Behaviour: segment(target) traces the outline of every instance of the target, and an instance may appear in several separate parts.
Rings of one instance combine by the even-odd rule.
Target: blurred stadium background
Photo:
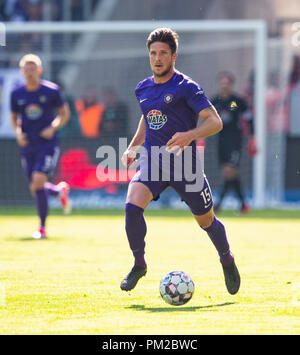
[[[145,41],[149,31],[130,33],[119,31],[92,32],[83,30],[104,21],[111,23],[111,29],[119,21],[152,21],[154,30],[157,21],[174,21],[173,29],[177,30],[175,21],[236,20],[262,20],[267,27],[265,114],[266,136],[261,150],[265,151],[265,162],[262,173],[265,180],[265,196],[262,207],[300,207],[300,37],[296,14],[300,14],[300,0],[252,0],[210,0],[146,0],[8,0],[0,2],[0,21],[6,25],[6,45],[0,48],[0,206],[29,206],[33,203],[21,165],[19,153],[10,124],[9,95],[12,88],[22,80],[18,67],[18,61],[26,53],[33,52],[41,56],[44,66],[44,78],[60,84],[70,105],[72,114],[71,121],[61,132],[61,154],[53,180],[57,181],[61,177],[70,183],[74,208],[114,208],[123,206],[128,183],[100,183],[96,177],[96,168],[99,163],[96,152],[100,145],[112,145],[118,150],[118,137],[126,137],[130,140],[136,128],[140,113],[134,94],[136,84],[150,74]],[[209,98],[216,93],[216,73],[227,69],[237,77],[235,90],[252,105],[255,92],[255,33],[250,31],[193,31],[182,33],[178,30],[180,37],[179,56],[176,67],[200,83]],[[217,197],[221,184],[221,177],[217,162],[216,137],[211,137],[205,141],[205,170],[214,193]],[[253,204],[254,172],[255,163],[246,153],[247,138],[245,138],[241,169],[242,178],[249,202]],[[178,208],[185,207],[169,189],[158,202],[150,207],[161,208],[168,206]],[[235,208],[237,203],[233,195],[225,199],[225,207]],[[84,100],[90,103],[90,110],[84,111]],[[47,24],[48,31],[38,31],[42,24]],[[52,32],[59,25],[63,25],[64,30]],[[73,31],[71,23],[78,24],[78,31]],[[58,207],[56,200],[51,200],[52,207]]]

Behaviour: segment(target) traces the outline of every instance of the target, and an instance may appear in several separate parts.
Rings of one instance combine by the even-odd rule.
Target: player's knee
[[[215,216],[212,209],[209,212],[204,215],[198,216],[194,215],[199,225],[202,229],[205,229],[210,227],[214,220]]]
[[[142,183],[138,182],[134,182],[129,185],[128,194],[127,193],[126,203],[130,203],[130,204],[138,206],[141,208],[145,209],[153,197],[151,192],[148,187],[147,187]]]
[[[199,223],[201,227],[201,228],[205,229],[210,227],[214,219],[214,217],[212,216],[210,216],[202,220],[201,223]]]
[[[44,187],[45,183],[47,179],[45,178],[47,177],[43,175],[45,174],[35,173],[32,176],[32,178],[30,186],[31,191],[34,195],[35,191],[45,188]]]
[[[40,181],[33,181],[30,186],[31,191],[33,194],[38,190],[40,190],[44,188],[44,183]]]

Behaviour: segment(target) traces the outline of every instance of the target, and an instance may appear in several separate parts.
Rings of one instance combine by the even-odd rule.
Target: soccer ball
[[[190,276],[184,272],[180,271],[172,271],[165,275],[165,277],[161,280],[159,290],[160,288],[160,294],[163,299],[168,303],[172,305],[177,306],[182,305],[186,303],[191,299],[194,292],[194,284]]]

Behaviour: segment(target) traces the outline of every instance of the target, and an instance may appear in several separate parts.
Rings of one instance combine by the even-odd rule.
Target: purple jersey
[[[14,90],[11,95],[11,111],[17,113],[21,121],[22,131],[27,135],[30,145],[37,146],[46,142],[56,144],[57,140],[57,134],[50,140],[45,139],[40,136],[41,131],[48,126],[49,126],[55,117],[57,109],[64,105],[65,102],[60,89],[56,84],[45,80],[41,80],[39,89],[32,91],[28,91],[25,85],[23,85]]]
[[[174,169],[176,156],[170,155],[170,163],[167,167],[163,160],[171,154],[166,152],[164,148],[173,135],[177,132],[184,132],[196,128],[200,111],[212,105],[205,95],[203,89],[189,77],[177,71],[175,71],[172,77],[166,82],[162,84],[155,84],[153,76],[146,79],[138,84],[136,88],[136,96],[139,102],[144,117],[146,130],[144,147],[148,156],[145,156],[145,152],[141,155],[140,162],[141,170],[144,172],[143,165],[148,165],[146,176],[150,172],[151,166],[158,165],[162,171],[170,173],[173,177],[176,173]],[[196,142],[194,140],[190,145],[191,147],[192,159],[187,159],[182,156],[183,162],[182,167],[189,165],[194,172],[197,156]],[[159,156],[153,154],[153,147],[161,148]],[[181,175],[185,173],[182,170]]]
[[[165,149],[167,143],[175,133],[187,131],[196,128],[199,112],[212,105],[205,95],[203,89],[190,78],[176,70],[171,79],[162,84],[156,84],[153,77],[147,78],[136,86],[136,96],[139,102],[144,117],[146,130],[144,149],[139,160],[139,170],[133,178],[131,183],[140,182],[146,185],[152,193],[154,201],[170,185],[186,203],[195,215],[201,215],[207,213],[213,205],[210,188],[205,177],[200,157],[194,140],[191,144],[191,154],[185,158],[186,149],[178,158],[173,154],[173,159]],[[153,154],[153,147],[158,147],[160,151],[158,156]],[[171,160],[166,165],[168,154]],[[182,158],[182,164],[175,163]]]
[[[206,97],[202,88],[190,78],[176,70],[171,79],[162,84],[156,84],[153,77],[148,77],[137,85],[135,92],[138,100],[145,120],[146,128],[145,148],[148,150],[151,146],[165,146],[170,138],[177,132],[184,132],[196,128],[198,119],[199,112],[211,105],[210,101]]]

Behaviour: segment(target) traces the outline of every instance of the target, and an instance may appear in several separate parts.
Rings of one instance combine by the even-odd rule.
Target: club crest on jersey
[[[45,103],[47,99],[45,95],[43,95],[39,97],[39,101],[42,103]]]
[[[154,109],[154,110],[149,111],[147,115],[147,121],[149,125],[149,128],[152,129],[157,130],[163,127],[163,126],[167,121],[167,116],[162,114],[162,112]]]
[[[173,100],[173,95],[172,94],[168,94],[164,96],[164,102],[168,104],[169,103]]]

